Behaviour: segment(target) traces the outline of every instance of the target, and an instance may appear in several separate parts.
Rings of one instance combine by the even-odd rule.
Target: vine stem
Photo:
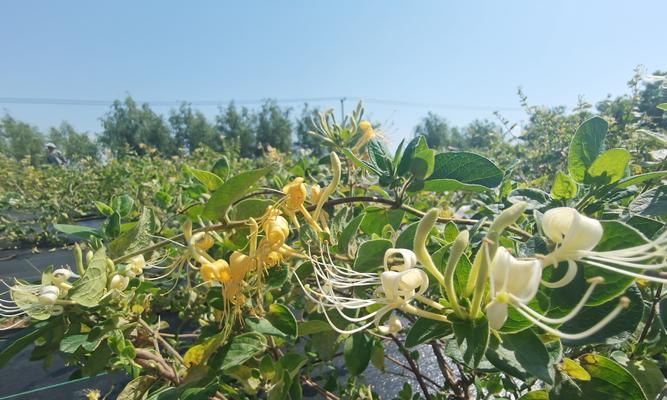
[[[363,202],[389,205],[393,208],[401,209],[411,214],[420,217],[424,217],[425,213],[407,205],[398,203],[394,200],[372,196],[353,196],[329,200],[324,205],[324,207]],[[178,234],[148,247],[129,253],[113,260],[114,263],[122,262],[131,258],[160,248],[175,241],[179,241],[183,239],[183,234]],[[245,220],[243,221],[233,221],[220,223],[193,230],[193,234],[198,232],[217,231],[231,229],[247,225]],[[438,217],[438,222],[442,223],[451,222],[463,225],[476,225],[480,220],[449,217]],[[531,234],[515,226],[509,226],[508,230],[520,236],[524,239],[529,239]],[[277,191],[262,191],[262,194],[277,194]],[[312,212],[316,207],[316,205],[311,205],[305,208]],[[486,221],[484,225],[489,227],[491,222]]]
[[[645,340],[647,336],[657,311],[658,305],[661,299],[663,285],[659,284],[656,289],[649,314],[646,321],[636,345],[635,349],[635,353],[639,350],[642,344]]]
[[[400,352],[401,352],[408,363],[410,368],[416,379],[426,399],[431,399],[426,383],[418,367],[412,358],[408,350],[403,344],[394,334],[388,335],[394,342],[397,346]]]

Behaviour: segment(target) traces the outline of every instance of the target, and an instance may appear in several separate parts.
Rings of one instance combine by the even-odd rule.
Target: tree
[[[90,139],[89,135],[84,132],[80,133],[76,131],[72,125],[63,121],[59,127],[52,127],[49,129],[48,140],[58,146],[67,158],[74,160],[78,160],[85,157],[98,158],[98,148],[96,143]]]
[[[315,130],[312,120],[314,118],[319,118],[319,110],[315,108],[313,109],[309,108],[308,104],[305,103],[300,116],[296,121],[295,134],[296,132],[296,145],[301,148],[306,149],[310,149],[315,156],[321,156],[323,153],[323,149],[320,140],[315,136],[307,132]]]
[[[121,155],[130,150],[142,155],[146,152],[145,146],[151,147],[166,155],[175,153],[176,149],[175,142],[168,129],[162,117],[158,116],[146,103],[139,107],[129,95],[123,102],[117,100],[112,104],[111,109],[102,119],[103,131],[100,137],[100,142],[108,146],[115,155]]]
[[[503,142],[503,139],[501,133],[501,128],[496,124],[488,120],[482,120],[476,119],[463,128],[463,137],[467,144],[467,147],[474,149],[488,150]]]
[[[250,113],[247,108],[243,107],[238,111],[234,103],[230,102],[226,109],[220,110],[220,114],[216,118],[217,131],[224,136],[228,140],[234,143],[239,148],[241,157],[252,157],[256,152],[255,135],[253,129],[253,122],[254,118]]]
[[[32,164],[38,164],[42,159],[45,153],[43,136],[37,128],[26,123],[16,120],[6,113],[0,122],[0,147],[4,153],[18,160],[22,160],[26,157],[30,157]]]
[[[452,130],[448,124],[447,120],[434,113],[429,111],[428,113],[414,129],[414,136],[423,135],[425,138],[430,148],[443,149],[452,145]],[[457,139],[460,139],[460,135],[458,135]]]
[[[266,100],[257,116],[256,125],[256,135],[258,147],[265,149],[270,146],[282,152],[288,152],[291,147],[292,122],[289,117],[290,109],[281,109],[274,100]]]
[[[202,146],[206,146],[219,151],[222,149],[220,137],[215,128],[206,119],[203,113],[199,111],[193,111],[189,104],[183,103],[178,110],[172,110],[170,114],[169,121],[176,144],[179,148],[185,147],[191,152]]]

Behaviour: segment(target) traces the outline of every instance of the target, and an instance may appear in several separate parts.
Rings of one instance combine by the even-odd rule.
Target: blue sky
[[[574,106],[580,94],[590,101],[627,92],[626,83],[639,63],[651,70],[667,68],[664,20],[667,2],[663,1],[378,1],[142,1],[93,2],[89,1],[32,1],[0,2],[0,97],[110,100],[130,94],[137,100],[249,100],[265,98],[287,99],[349,96],[441,105],[449,107],[394,105],[367,102],[367,111],[374,119],[384,123],[392,144],[411,134],[412,128],[429,109],[462,126],[475,118],[493,118],[492,111],[497,108],[513,123],[525,119],[516,95],[517,87],[522,86],[531,104]],[[79,130],[100,131],[99,117],[109,109],[105,106],[85,106],[0,104],[0,108],[43,129],[67,119]],[[213,105],[199,108],[212,118],[218,110]],[[321,107],[339,107],[338,101],[314,102]],[[170,107],[155,107],[158,112],[167,113]],[[300,103],[285,103],[300,110]]]

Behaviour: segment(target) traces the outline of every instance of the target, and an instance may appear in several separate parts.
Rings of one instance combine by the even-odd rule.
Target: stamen
[[[598,332],[626,308],[629,306],[630,300],[626,297],[621,297],[618,305],[606,316],[596,324],[590,328],[582,332],[574,334],[562,332],[545,324],[520,308],[515,309],[535,325],[547,332],[558,337],[570,340],[577,340],[585,338]]]
[[[572,260],[568,260],[568,268],[566,272],[562,278],[557,281],[553,282],[546,281],[541,279],[541,282],[545,287],[554,289],[563,287],[569,284],[576,276],[578,268],[576,262]]]
[[[590,260],[586,260],[587,263],[594,266],[614,272],[639,279],[647,280],[659,283],[667,283],[667,279],[663,278],[660,278],[644,274],[635,273],[618,268],[617,268],[597,262]]]
[[[547,323],[556,324],[561,324],[570,320],[578,314],[585,305],[592,294],[596,286],[604,282],[603,277],[596,277],[588,279],[590,286],[575,307],[565,316],[558,318],[550,318],[537,312],[522,302],[518,301],[514,295],[510,294],[510,297],[515,301],[511,304],[520,308],[524,311],[530,314],[536,318]]]

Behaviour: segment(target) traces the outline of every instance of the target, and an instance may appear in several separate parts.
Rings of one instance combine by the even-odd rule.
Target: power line
[[[360,96],[330,96],[328,97],[290,98],[276,99],[270,99],[280,103],[335,102],[350,100],[362,101],[365,103],[391,106],[425,108],[467,111],[522,111],[520,107],[481,105],[448,104],[440,103],[415,102],[400,100],[384,99]],[[113,104],[113,100],[70,99],[64,98],[46,98],[0,97],[0,104],[54,105],[85,106],[109,106]],[[157,107],[161,106],[174,107],[185,103],[194,106],[223,106],[232,102],[241,105],[260,105],[271,98],[264,99],[214,100],[187,101],[183,100],[157,100],[137,101],[137,103],[145,103]]]

